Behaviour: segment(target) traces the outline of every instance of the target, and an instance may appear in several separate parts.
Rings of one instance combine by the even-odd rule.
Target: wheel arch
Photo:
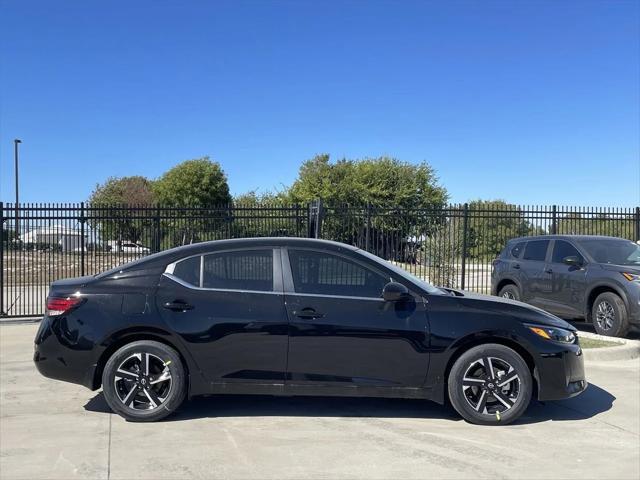
[[[106,363],[109,359],[117,350],[126,345],[135,341],[145,340],[156,341],[174,349],[178,354],[184,366],[187,386],[187,391],[190,391],[191,381],[191,377],[190,373],[194,367],[188,360],[181,348],[175,342],[170,339],[170,334],[160,329],[135,329],[122,332],[110,338],[108,345],[102,353],[97,361],[93,376],[92,389],[96,390],[100,388],[102,384],[102,377]]]

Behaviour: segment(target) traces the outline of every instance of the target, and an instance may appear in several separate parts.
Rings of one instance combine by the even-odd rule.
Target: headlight
[[[576,338],[575,334],[572,332],[564,329],[553,327],[530,325],[524,325],[534,333],[539,336],[548,340],[551,340],[563,343],[567,343],[571,344],[575,342]]]
[[[640,282],[640,275],[626,272],[622,272],[622,275],[629,281]]]

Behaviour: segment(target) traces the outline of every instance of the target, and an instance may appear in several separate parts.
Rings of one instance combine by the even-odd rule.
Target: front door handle
[[[515,269],[519,269],[521,268],[519,264],[514,264],[513,267]]]
[[[183,301],[178,300],[171,302],[167,302],[163,304],[163,307],[169,310],[179,312],[184,312],[188,310],[192,310],[194,307],[191,305]]]
[[[545,269],[545,273],[550,274],[554,273],[552,272],[554,271],[550,268],[546,268],[548,269]]]
[[[315,319],[324,317],[324,314],[315,311],[315,309],[311,308],[303,308],[303,309],[299,311],[294,313],[298,318],[305,319]]]

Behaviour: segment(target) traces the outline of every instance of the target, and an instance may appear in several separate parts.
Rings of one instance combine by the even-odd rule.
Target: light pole
[[[14,149],[15,171],[15,229],[16,239],[19,240],[19,208],[18,210],[19,202],[19,164],[18,145],[23,142],[19,139],[14,139]]]

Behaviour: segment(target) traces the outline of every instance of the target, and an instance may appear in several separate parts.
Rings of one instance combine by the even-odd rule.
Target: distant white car
[[[110,241],[106,243],[110,248],[112,252],[122,253],[139,254],[146,254],[150,253],[150,249],[147,247],[140,244],[134,242],[122,241]]]

